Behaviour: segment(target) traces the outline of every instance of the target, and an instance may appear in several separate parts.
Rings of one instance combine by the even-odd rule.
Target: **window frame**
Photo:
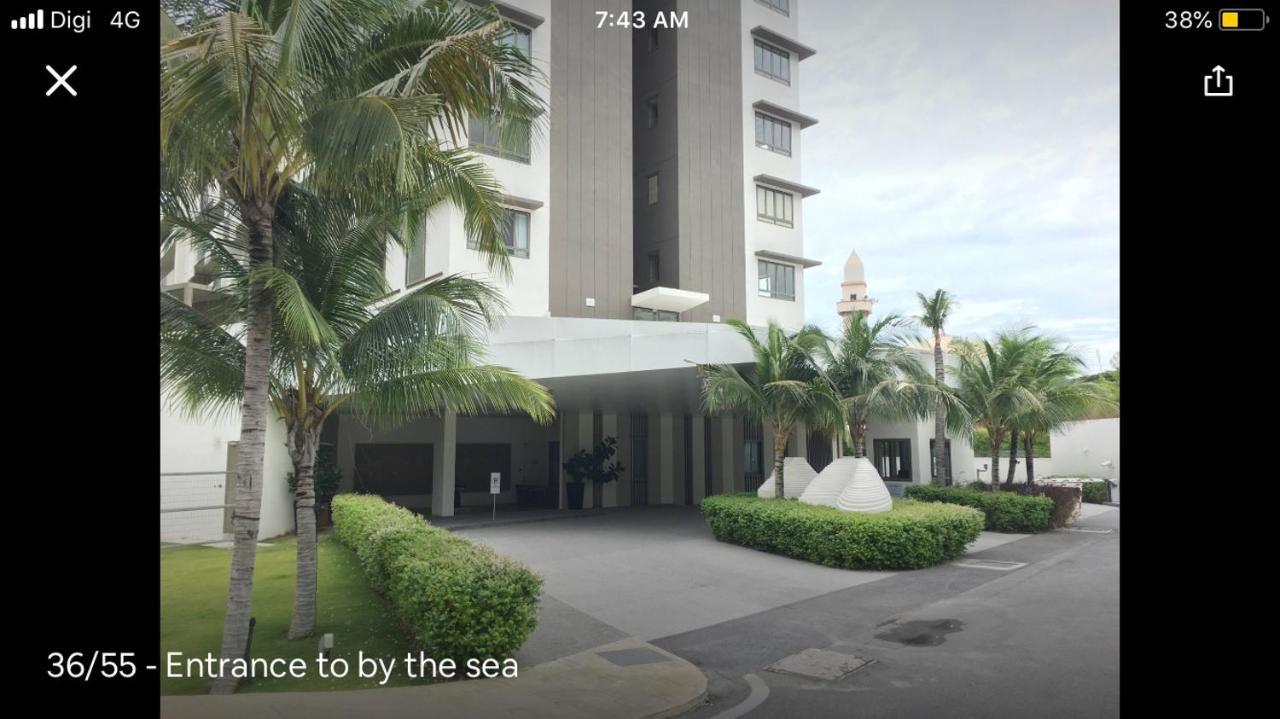
[[[756,2],[782,15],[789,17],[789,0],[756,0]]]
[[[791,122],[758,110],[755,113],[755,143],[757,148],[768,150],[788,157],[792,157],[792,145],[794,128]],[[769,136],[785,137],[785,149],[780,145],[768,140]],[[762,128],[766,139],[761,140],[761,132]],[[771,133],[770,122],[774,125]]]
[[[876,470],[880,473],[883,481],[893,481],[914,482],[915,478],[912,462],[912,450],[910,438],[878,438],[872,440],[872,455]],[[885,467],[881,459],[887,457],[892,457],[899,460],[896,464],[898,473],[891,477],[885,477],[882,471]],[[899,476],[904,470],[908,475],[905,479]]]
[[[757,206],[757,220],[766,223],[788,228],[795,228],[795,195],[789,192],[761,184],[756,184]],[[779,202],[781,202],[782,214],[769,214],[778,212]],[[770,202],[770,192],[775,198]],[[762,209],[762,203],[765,208],[771,208],[767,211]]]
[[[660,196],[660,189],[659,172],[654,172],[646,177],[647,205],[652,206],[659,204]]]
[[[791,85],[790,65],[791,61],[791,53],[786,50],[754,38],[753,55],[753,64],[755,73],[788,86]],[[785,76],[774,73],[769,67],[771,62],[761,62],[768,59],[764,55],[773,55],[779,59],[778,68],[785,67]]]
[[[758,258],[757,287],[758,296],[766,298],[794,302],[798,293],[796,285],[796,266],[791,264],[776,262]],[[790,294],[785,291],[789,288]]]
[[[530,258],[530,249],[532,242],[532,213],[527,210],[511,207],[504,207],[509,219],[522,215],[525,219],[524,247],[522,248],[516,243],[515,226],[514,220],[507,225],[511,228],[508,238],[510,243],[503,242],[507,247],[508,255],[515,258],[526,259]],[[466,243],[467,249],[478,251],[478,243],[474,237],[468,236]]]

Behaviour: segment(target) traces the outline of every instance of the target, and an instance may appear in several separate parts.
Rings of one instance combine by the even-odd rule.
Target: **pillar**
[[[700,503],[706,494],[705,479],[706,470],[705,463],[706,452],[705,447],[705,419],[703,415],[693,413],[690,417],[691,429],[691,438],[690,449],[692,456],[691,467],[692,471],[693,491],[692,496],[695,504]]]
[[[658,449],[658,462],[651,470],[651,481],[656,481],[658,485],[657,504],[671,504],[676,502],[676,467],[674,461],[676,455],[675,446],[675,424],[673,415],[669,413],[660,413],[657,417],[657,430],[654,442]]]
[[[619,424],[617,412],[603,412],[602,417],[602,438],[613,437],[617,442],[615,449],[619,452],[613,457],[614,462],[621,463],[622,446],[625,439],[619,436]],[[619,479],[602,485],[601,507],[618,507]]]
[[[435,423],[431,435],[433,449],[432,515],[445,517],[454,516],[455,470],[457,423],[456,413],[447,410]]]

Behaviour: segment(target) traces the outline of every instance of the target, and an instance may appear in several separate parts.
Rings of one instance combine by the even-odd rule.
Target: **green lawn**
[[[356,653],[401,660],[414,646],[383,599],[369,587],[352,552],[330,535],[322,535],[319,541],[319,582],[316,636],[293,641],[286,638],[292,606],[296,556],[294,538],[271,539],[272,547],[258,547],[252,610],[257,621],[251,648],[254,657],[306,658],[309,667],[307,679],[261,679],[242,682],[238,691],[308,691],[378,687],[377,680],[356,677]],[[167,652],[180,651],[189,656],[219,651],[230,564],[230,550],[201,547],[161,547],[161,694],[204,694],[210,686],[209,680],[188,678],[168,679],[163,664]],[[333,655],[347,658],[353,669],[346,679],[323,679],[315,675],[314,665],[319,636],[329,631],[336,635]],[[397,670],[385,686],[413,684]]]

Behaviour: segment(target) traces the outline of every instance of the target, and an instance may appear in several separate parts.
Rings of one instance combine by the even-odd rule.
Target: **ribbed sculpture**
[[[836,507],[839,497],[851,478],[858,459],[854,457],[840,457],[828,464],[808,485],[799,498],[800,502],[816,505]]]
[[[882,479],[871,462],[866,457],[856,459],[852,475],[839,496],[836,506],[841,510],[854,512],[871,513],[886,512],[892,510],[892,499]]]
[[[814,479],[817,474],[804,457],[785,457],[784,462],[784,498],[799,498]],[[772,472],[756,492],[760,498],[773,498],[775,494],[775,477]]]

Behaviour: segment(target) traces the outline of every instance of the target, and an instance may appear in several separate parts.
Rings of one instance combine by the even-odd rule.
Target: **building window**
[[[758,220],[787,227],[793,227],[793,207],[794,199],[792,194],[757,185],[757,212]]]
[[[659,115],[659,111],[657,99],[653,98],[648,100],[646,103],[647,115],[647,127],[651,129],[655,128],[658,123]]]
[[[758,292],[759,296],[793,301],[795,297],[795,266],[759,260],[758,265],[758,273],[759,277]]]
[[[647,181],[648,203],[650,205],[656,205],[659,200],[658,173],[656,173],[648,176]]]
[[[873,443],[873,452],[875,465],[882,478],[887,481],[912,481],[912,474],[910,444],[910,439],[875,439]]]
[[[530,145],[531,123],[527,121],[514,121],[506,124],[506,128],[496,117],[486,118],[473,116],[469,120],[468,135],[470,148],[484,153],[502,158],[526,163],[530,162]]]
[[[405,286],[409,287],[426,278],[426,243],[425,238],[420,238],[406,253],[405,276]]]
[[[649,450],[648,437],[648,416],[644,414],[631,414],[630,419],[630,431],[631,451],[628,471],[630,475],[631,489],[631,504],[639,506],[648,504],[648,454]]]
[[[764,468],[764,454],[763,425],[759,422],[748,420],[743,424],[743,467],[744,491],[757,491],[765,479]]]
[[[755,0],[759,3],[766,6],[775,11],[783,15],[789,15],[789,0]]]
[[[755,133],[757,146],[789,156],[791,155],[791,123],[757,112],[755,116]]]
[[[656,310],[640,307],[633,307],[633,319],[637,320],[646,321],[675,322],[679,322],[679,313],[672,311]]]
[[[946,476],[947,481],[952,479],[951,439],[945,440],[945,452],[944,456]],[[937,465],[934,453],[936,445],[936,439],[930,439],[930,452],[931,478],[937,478]]]
[[[512,47],[522,52],[526,58],[532,58],[531,47],[531,38],[532,30],[523,26],[508,22],[508,32],[498,41],[502,45]]]
[[[648,263],[648,282],[652,285],[656,285],[659,281],[659,272],[660,268],[659,259],[660,252],[652,252],[647,255]]]
[[[508,253],[514,257],[523,258],[529,258],[530,222],[530,213],[522,211],[507,209],[506,231],[504,240]],[[467,249],[478,249],[478,242],[470,236],[467,241]]]
[[[770,78],[788,85],[790,84],[790,54],[786,51],[758,40],[754,41],[754,67],[756,72]]]
[[[527,163],[530,161],[530,142],[531,124],[527,121],[518,121],[507,123],[508,127],[503,127],[496,117],[470,117],[468,131],[469,145],[476,150],[499,157]],[[522,26],[509,24],[509,31],[499,40],[499,44],[517,49],[527,58],[531,58],[531,30]]]

